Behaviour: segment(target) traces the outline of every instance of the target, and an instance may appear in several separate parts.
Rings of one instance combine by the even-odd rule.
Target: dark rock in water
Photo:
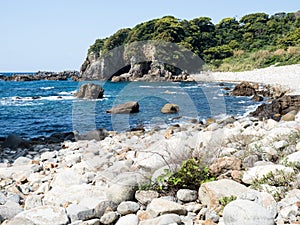
[[[3,147],[7,147],[12,149],[21,148],[26,148],[30,146],[29,142],[16,135],[12,134],[10,134],[3,143],[2,146]]]
[[[33,74],[14,74],[11,76],[0,76],[0,80],[9,81],[21,81],[19,82],[28,81],[49,80],[66,80],[70,78],[74,79],[72,80],[77,80],[80,75],[78,71],[70,71],[56,72],[38,71],[37,73]]]
[[[137,126],[130,129],[130,131],[140,131],[144,132],[145,130],[144,126],[142,125],[144,124],[138,124]]]
[[[139,111],[139,106],[138,102],[126,102],[126,103],[118,105],[106,111],[107,113],[116,114],[121,114],[138,113]]]
[[[89,84],[85,84],[81,85],[78,92],[74,94],[75,97],[87,99],[98,99],[103,98],[104,90],[101,86],[93,83],[87,83]]]
[[[256,93],[256,90],[255,85],[252,84],[248,82],[242,82],[239,84],[237,84],[231,93],[231,95],[236,96],[250,96],[254,95],[255,97]]]
[[[256,94],[256,95],[253,96],[252,100],[258,102],[262,101],[265,99],[261,96]]]
[[[34,100],[42,98],[39,96],[33,96],[32,99]]]
[[[281,116],[286,114],[291,111],[300,109],[300,96],[295,95],[293,96],[286,95],[282,97],[274,100],[271,102],[273,103],[260,105],[255,111],[250,114],[261,119],[266,118],[271,118],[277,121],[281,120]]]
[[[168,103],[166,104],[165,104],[161,110],[161,112],[165,114],[170,113],[178,113],[179,111],[179,106],[175,104],[172,104]]]
[[[228,87],[224,87],[223,90],[228,91],[231,89]]]
[[[102,129],[93,130],[83,134],[79,134],[78,132],[74,131],[74,136],[76,141],[81,140],[93,140],[100,141],[104,139],[108,136],[108,133],[106,129],[102,128]]]

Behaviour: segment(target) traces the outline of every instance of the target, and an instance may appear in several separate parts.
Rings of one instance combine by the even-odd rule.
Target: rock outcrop
[[[85,84],[81,85],[77,93],[74,94],[74,96],[78,98],[91,99],[98,99],[103,98],[104,90],[101,86],[93,83],[87,83],[89,84]]]
[[[255,111],[250,114],[253,116],[261,118],[259,119],[267,118],[271,118],[277,121],[279,121],[283,115],[295,110],[298,112],[300,109],[300,96],[296,95],[284,95],[284,96],[277,99],[275,99],[269,104],[264,104],[259,106]]]
[[[138,42],[116,48],[105,54],[89,54],[81,67],[80,72],[82,80],[111,80],[115,82],[126,81],[194,81],[193,78],[183,71],[187,71],[189,73],[193,73],[200,72],[203,63],[199,57],[197,57],[190,52],[186,53],[184,48],[179,46],[157,41],[150,41],[146,42]],[[175,61],[165,53],[171,50],[181,52],[180,59]],[[172,48],[167,46],[171,45],[174,47]],[[173,68],[171,73],[169,68]],[[162,49],[168,49],[163,51]]]

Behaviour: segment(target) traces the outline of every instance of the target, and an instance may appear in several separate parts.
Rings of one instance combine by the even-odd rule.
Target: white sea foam
[[[50,87],[40,87],[41,90],[47,90],[54,89],[54,87],[52,86]]]

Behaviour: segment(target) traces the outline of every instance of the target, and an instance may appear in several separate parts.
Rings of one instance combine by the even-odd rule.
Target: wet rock
[[[89,84],[85,84],[81,85],[78,91],[74,96],[78,98],[91,99],[98,99],[103,98],[104,90],[101,86],[93,83],[87,83]]]
[[[241,83],[236,85],[233,90],[230,94],[236,96],[249,96],[256,95],[256,90],[253,84],[252,84],[248,82],[241,82]]]
[[[179,106],[175,104],[173,104],[167,103],[169,104],[165,104],[161,110],[161,112],[165,114],[174,113],[178,113],[179,111]]]
[[[9,148],[13,149],[20,148],[28,148],[30,146],[29,143],[20,137],[16,135],[12,134],[10,134],[3,143],[2,146],[4,148]]]
[[[231,202],[225,206],[223,213],[223,215],[224,221],[226,225],[234,225],[249,224],[270,225],[274,225],[274,219],[270,212],[268,211],[263,207],[258,204],[251,201],[245,200],[238,200]]]
[[[138,113],[139,111],[139,106],[138,102],[126,102],[126,103],[115,106],[112,108],[108,110],[106,110],[107,113],[116,114],[121,114]]]

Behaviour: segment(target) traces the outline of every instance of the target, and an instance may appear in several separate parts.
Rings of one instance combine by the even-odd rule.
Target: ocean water
[[[43,81],[21,82],[8,82],[0,81],[0,136],[6,136],[9,134],[16,134],[26,138],[31,138],[39,136],[49,136],[55,133],[68,132],[76,130],[81,133],[98,128],[105,128],[109,130],[124,131],[142,124],[146,129],[150,129],[156,126],[165,127],[170,124],[175,123],[183,123],[192,118],[197,118],[201,121],[211,117],[242,116],[257,107],[258,103],[253,102],[249,97],[236,97],[227,95],[228,91],[224,91],[222,86],[218,83],[183,83],[161,82],[157,83],[141,82],[125,82],[121,83],[101,82],[94,82],[103,86],[105,91],[103,99],[95,100],[82,100],[74,98],[73,95],[83,82],[70,81]],[[140,112],[134,114],[126,115],[114,114],[116,115],[107,114],[105,111],[115,105],[123,103],[128,101],[138,101],[140,106]],[[178,114],[161,114],[160,109],[167,103],[174,103],[180,106],[180,110]],[[225,86],[232,88],[234,84],[225,83]]]

